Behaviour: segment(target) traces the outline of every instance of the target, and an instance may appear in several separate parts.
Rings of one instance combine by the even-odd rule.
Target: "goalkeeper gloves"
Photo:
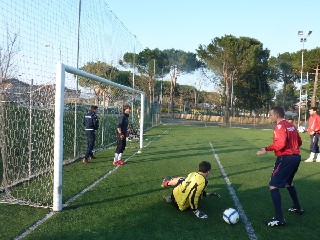
[[[221,197],[220,194],[216,193],[217,192],[213,192],[211,193],[206,193],[206,197],[215,197],[220,198]]]
[[[207,219],[208,217],[209,216],[199,210],[194,210],[193,212],[196,217],[203,219]]]

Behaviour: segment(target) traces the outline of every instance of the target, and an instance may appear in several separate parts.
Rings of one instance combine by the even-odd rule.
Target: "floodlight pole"
[[[308,92],[306,88],[305,96],[305,100],[306,104],[305,102],[306,105],[305,105],[307,108],[308,100]],[[304,124],[306,127],[307,121],[307,111],[305,111],[305,119]],[[306,80],[307,78],[307,83],[309,83],[309,74],[307,71]]]
[[[312,31],[309,31],[307,35],[304,35],[303,31],[298,31],[298,36],[300,36],[300,40],[302,43],[301,60],[301,70],[300,83],[299,98],[299,102],[298,119],[298,127],[300,126],[301,108],[301,93],[302,89],[303,75],[303,70],[304,60],[303,56],[304,50],[304,43],[306,42],[307,38],[307,37],[311,35]]]

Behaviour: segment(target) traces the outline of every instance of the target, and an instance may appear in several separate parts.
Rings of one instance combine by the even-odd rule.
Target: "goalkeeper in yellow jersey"
[[[162,187],[174,186],[171,196],[164,196],[164,200],[167,202],[171,202],[175,207],[182,211],[184,211],[188,209],[192,210],[196,217],[204,219],[208,218],[208,215],[199,210],[198,207],[201,197],[216,197],[220,198],[220,195],[216,193],[206,193],[205,189],[208,183],[206,178],[210,172],[211,168],[211,164],[206,161],[202,161],[199,165],[199,171],[190,173],[186,178],[182,177],[178,177],[174,178],[168,177],[165,178],[162,183]]]

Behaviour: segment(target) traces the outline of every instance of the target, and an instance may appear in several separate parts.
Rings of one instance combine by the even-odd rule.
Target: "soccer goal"
[[[19,102],[1,101],[0,121],[4,123],[0,128],[1,154],[1,165],[2,179],[0,187],[0,202],[5,203],[19,204],[50,208],[54,211],[62,211],[62,169],[65,164],[70,164],[82,158],[86,148],[86,140],[82,124],[83,118],[91,105],[97,105],[100,126],[97,132],[96,145],[94,151],[98,151],[112,146],[116,140],[115,125],[119,114],[121,114],[123,105],[130,105],[132,109],[130,117],[130,136],[129,147],[139,150],[143,147],[143,133],[151,117],[144,113],[149,111],[145,107],[145,97],[144,92],[112,82],[108,80],[58,62],[55,81],[36,86],[25,86],[24,94]]]

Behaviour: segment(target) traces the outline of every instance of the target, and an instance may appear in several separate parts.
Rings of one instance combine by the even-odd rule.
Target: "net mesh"
[[[84,1],[74,0],[65,1],[59,0],[15,0],[0,2],[0,131],[0,202],[16,203],[47,207],[52,207],[53,175],[54,121],[56,62],[62,62],[67,65],[82,69],[92,64],[102,62],[116,69],[133,72],[133,69],[124,69],[118,64],[126,52],[139,52],[143,50],[138,40],[123,24],[109,8],[104,0],[88,0]],[[140,99],[136,94],[110,86],[99,84],[85,84],[89,79],[80,79],[72,74],[66,74],[63,128],[64,135],[63,158],[65,163],[69,163],[79,159],[83,156],[86,148],[86,141],[82,126],[83,117],[91,104],[99,105],[98,115],[101,123],[97,138],[95,151],[104,148],[115,142],[115,123],[117,115],[121,113],[123,104],[130,104],[133,108],[131,120],[132,131],[129,137],[133,139],[137,138],[139,123]],[[158,106],[145,106],[145,130],[159,122]],[[92,73],[108,79],[106,72],[96,72]],[[138,141],[129,141],[129,147],[138,147]]]

